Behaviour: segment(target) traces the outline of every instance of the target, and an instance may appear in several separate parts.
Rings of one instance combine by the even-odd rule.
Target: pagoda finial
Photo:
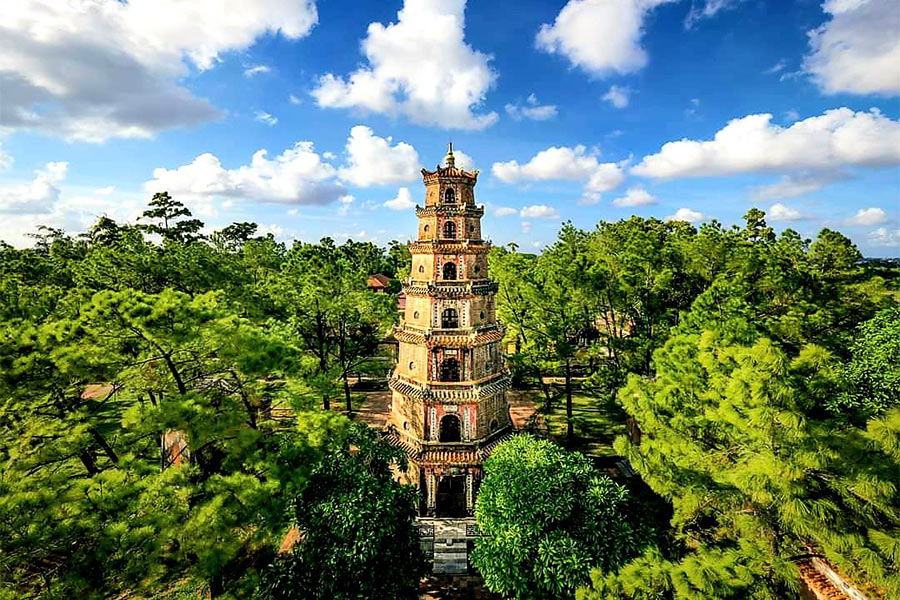
[[[453,152],[452,140],[448,145],[448,149],[447,153],[445,157],[445,163],[447,167],[455,167],[455,158]]]

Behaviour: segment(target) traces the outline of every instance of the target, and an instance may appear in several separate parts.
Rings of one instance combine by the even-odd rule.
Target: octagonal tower
[[[504,330],[496,321],[494,296],[498,285],[488,278],[487,254],[491,245],[481,238],[481,219],[485,210],[475,205],[474,193],[478,172],[456,168],[451,143],[444,164],[433,171],[421,170],[426,190],[425,207],[416,206],[419,239],[408,244],[413,258],[410,276],[403,284],[406,301],[404,320],[394,331],[399,345],[398,362],[388,382],[393,395],[388,426],[392,439],[407,450],[411,465],[405,477],[420,488],[422,516],[459,517],[471,515],[482,474],[482,463],[492,448],[512,431],[506,394],[510,381],[503,369],[501,346]]]

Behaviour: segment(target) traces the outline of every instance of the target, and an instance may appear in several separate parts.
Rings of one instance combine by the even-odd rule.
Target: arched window
[[[451,262],[448,262],[443,265],[443,280],[457,280],[457,271],[455,263]]]
[[[446,415],[440,420],[439,437],[439,442],[457,442],[461,441],[460,422],[459,418],[454,415]]]
[[[444,201],[448,203],[451,203],[455,201],[455,192],[453,188],[448,188],[445,190],[444,197]]]
[[[449,239],[455,239],[457,230],[456,225],[453,221],[448,221],[444,223],[443,230],[443,237]]]
[[[457,359],[453,358],[447,358],[441,362],[440,369],[440,381],[445,382],[458,382],[460,379],[460,365]]]
[[[458,317],[458,311],[454,308],[447,308],[442,312],[441,325],[442,328],[456,328],[459,326]]]

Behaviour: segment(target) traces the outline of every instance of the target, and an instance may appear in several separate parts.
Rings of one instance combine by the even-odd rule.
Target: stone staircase
[[[474,518],[456,519],[419,518],[421,548],[432,561],[432,572],[437,575],[463,574],[468,572],[468,543],[476,538]]]

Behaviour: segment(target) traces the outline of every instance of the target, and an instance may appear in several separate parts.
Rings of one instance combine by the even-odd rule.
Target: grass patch
[[[573,394],[573,420],[575,439],[573,444],[568,444],[566,437],[567,425],[565,396],[559,398],[554,404],[552,411],[544,417],[549,430],[550,437],[556,442],[573,450],[577,450],[588,456],[598,458],[616,456],[612,445],[615,438],[626,433],[626,425],[627,415],[618,404],[599,398],[583,394]]]

